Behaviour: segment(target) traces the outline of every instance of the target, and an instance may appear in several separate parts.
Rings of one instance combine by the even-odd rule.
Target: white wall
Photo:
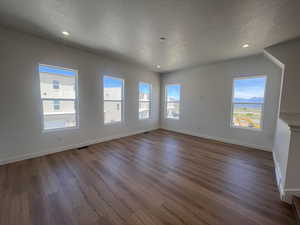
[[[233,60],[214,64],[196,67],[160,76],[155,73],[147,71],[139,66],[105,56],[101,56],[22,33],[0,27],[0,66],[1,70],[0,95],[0,164],[10,161],[62,150],[101,141],[107,139],[131,134],[146,130],[158,128],[160,124],[164,128],[220,140],[268,150],[272,148],[276,119],[280,85],[281,70],[262,55]],[[74,130],[42,133],[42,113],[40,103],[40,96],[38,67],[39,63],[63,67],[78,70],[79,88],[79,117],[80,128]],[[247,75],[268,75],[266,98],[264,125],[264,130],[260,132],[234,128],[230,128],[230,121],[232,89],[232,77]],[[103,125],[102,92],[102,75],[116,76],[125,79],[125,121],[121,124]],[[182,87],[181,119],[179,121],[173,120],[165,120],[163,116],[164,85],[171,83],[180,83]],[[138,121],[138,85],[140,81],[151,83],[153,90],[153,105],[151,120]],[[160,96],[161,91],[162,109],[161,118],[159,118]]]
[[[196,67],[189,69],[163,75],[161,78],[161,107],[164,107],[164,89],[166,84],[178,83],[182,85],[181,98],[182,102],[181,107],[181,117],[179,121],[165,119],[163,113],[161,115],[161,124],[162,128],[210,138],[227,142],[245,145],[271,151],[273,144],[274,135],[277,118],[278,101],[280,93],[281,75],[281,69],[276,66],[268,59],[262,55],[258,55],[224,62]],[[232,88],[233,77],[242,76],[248,76],[251,75],[264,75],[268,76],[266,91],[264,117],[263,126],[265,128],[261,131],[257,131],[235,128],[230,127]]]
[[[273,152],[275,165],[276,169],[277,181],[279,186],[279,190],[283,190],[285,186],[286,174],[287,167],[288,157],[290,142],[290,138],[291,132],[289,127],[285,122],[280,119],[278,119],[277,124],[277,128],[275,133],[274,144]]]
[[[300,196],[300,181],[299,177],[300,161],[300,130],[291,128],[289,126],[290,124],[286,121],[279,119],[276,132],[277,134],[275,140],[273,152],[274,152],[274,159],[276,163],[277,171],[281,171],[282,181],[280,187],[282,195],[288,196],[283,198],[290,200],[291,195],[296,195]],[[299,91],[300,83],[300,65],[299,61],[300,55],[300,38],[266,48],[265,51],[282,64],[284,76],[282,88],[281,104],[280,109],[280,117],[293,117],[300,114],[300,89]]]
[[[300,158],[300,130],[296,130],[298,131],[292,131],[291,134],[290,150],[289,151],[288,161],[286,171],[287,171],[286,175],[285,184],[285,189],[288,191],[295,192],[299,197],[300,195],[300,178],[299,174],[300,168],[300,162],[299,164]]]
[[[286,113],[300,113],[300,103],[299,105],[300,93],[299,89],[300,85],[300,74],[299,76],[300,66],[299,60],[300,58],[300,39],[290,41],[267,48],[264,50],[280,61],[284,66],[284,77],[282,93],[281,102],[281,107],[280,111]]]
[[[52,152],[87,144],[113,137],[121,136],[159,127],[159,100],[160,82],[159,75],[145,70],[138,66],[124,62],[114,60],[104,56],[100,56],[32,36],[3,28],[0,28],[0,66],[1,70],[0,95],[0,164],[9,161],[34,156],[48,152]],[[69,68],[78,70],[79,88],[79,99],[80,129],[50,133],[42,133],[42,116],[40,100],[38,65],[39,63]],[[118,76],[125,80],[125,120],[122,124],[108,125],[103,125],[102,100],[102,75]],[[138,121],[138,85],[140,81],[151,83],[153,88],[153,107],[151,120]]]

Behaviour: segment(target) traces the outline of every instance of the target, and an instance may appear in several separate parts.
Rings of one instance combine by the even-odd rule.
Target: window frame
[[[48,133],[64,131],[73,130],[79,129],[80,125],[79,124],[79,97],[78,78],[78,70],[74,69],[67,68],[59,66],[55,66],[41,63],[38,63],[37,71],[39,84],[40,101],[41,111],[41,115],[42,133]],[[74,85],[75,91],[74,105],[75,111],[75,118],[76,126],[60,128],[46,129],[45,130],[44,116],[43,101],[51,100],[66,101],[73,101],[73,100],[61,98],[42,98],[41,93],[41,87],[40,72],[39,70],[40,66],[44,66],[54,68],[60,69],[67,70],[71,71],[75,73],[75,87]],[[59,115],[63,115],[63,112],[62,114]]]
[[[231,106],[230,123],[230,127],[232,128],[243,129],[260,132],[264,130],[264,111],[266,100],[266,91],[268,79],[268,76],[266,75],[251,75],[241,76],[242,75],[233,77],[232,82],[232,89]],[[255,78],[265,78],[264,95],[264,99],[263,103],[250,103],[244,102],[246,103],[241,102],[237,103],[234,102],[235,86],[235,80],[241,80],[252,79]],[[234,105],[237,104],[261,105],[261,111],[260,128],[238,126],[234,125],[233,121],[234,117]]]
[[[125,79],[124,79],[120,77],[107,75],[103,75],[102,78],[102,111],[103,117],[102,115],[103,123],[106,126],[113,125],[122,124],[124,120],[125,110],[124,108],[125,104],[124,105],[125,99],[125,93],[124,95],[125,89]],[[121,95],[122,99],[120,100],[105,100],[104,87],[104,78],[106,77],[114,79],[121,80],[122,82],[122,86]],[[105,120],[105,115],[104,111],[105,101],[114,102],[121,102],[121,119],[120,121],[110,122],[106,123]]]
[[[150,120],[152,117],[152,84],[150,83],[145,82],[141,81],[140,81],[138,85],[138,119],[142,121],[145,120]],[[149,85],[149,101],[141,101],[140,98],[140,85],[143,84]],[[140,103],[149,103],[149,117],[147,118],[140,118],[139,111],[140,107]]]
[[[165,95],[164,99],[165,103],[164,104],[164,118],[168,120],[180,120],[181,118],[181,112],[182,96],[181,98],[182,92],[182,85],[178,83],[173,83],[175,84],[166,84],[165,87]],[[179,94],[179,100],[177,101],[168,101],[167,98],[168,100],[168,95],[167,90],[168,86],[178,86],[180,87]],[[167,115],[167,109],[168,103],[178,103],[179,105],[179,114],[178,118],[169,118]]]

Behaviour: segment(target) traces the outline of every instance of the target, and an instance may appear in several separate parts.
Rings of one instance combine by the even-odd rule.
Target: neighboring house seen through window
[[[168,85],[166,86],[165,95],[165,106],[166,108],[165,113],[165,117],[168,119],[179,119],[180,117],[180,110],[181,86],[177,84]]]
[[[104,105],[103,103],[104,117],[104,123],[107,124],[121,122],[123,119],[123,96],[124,80],[122,79],[117,78],[113,77],[105,76],[103,78],[103,97]]]
[[[150,118],[151,110],[151,102],[152,100],[151,85],[147,83],[140,82],[139,85],[139,118],[140,120],[144,119],[148,119]]]
[[[43,116],[43,130],[52,130],[69,128],[78,127],[78,116],[77,107],[78,103],[77,96],[77,72],[74,70],[51,66],[43,65],[39,65],[40,87],[41,98],[42,102]],[[58,87],[61,91],[55,91]]]

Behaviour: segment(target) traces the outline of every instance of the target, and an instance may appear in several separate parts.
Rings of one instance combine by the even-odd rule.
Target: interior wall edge
[[[275,170],[276,180],[278,189],[280,193],[280,197],[283,202],[285,198],[284,187],[282,185],[282,177],[280,165],[277,159],[275,152],[274,151],[272,152],[274,164]]]

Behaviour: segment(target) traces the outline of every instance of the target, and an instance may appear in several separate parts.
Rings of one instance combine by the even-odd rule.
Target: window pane
[[[53,80],[53,89],[58,89],[60,88],[59,84],[60,85],[59,81],[55,80]]]
[[[68,128],[72,127],[76,127],[76,115],[74,114],[46,114],[48,115],[44,115],[44,129],[46,130],[55,129]]]
[[[104,76],[103,81],[104,96],[104,100],[122,100],[122,94],[123,84],[123,80],[110,77]]]
[[[179,101],[180,99],[180,85],[167,85],[166,87],[167,101]]]
[[[148,119],[150,116],[150,102],[139,102],[139,119]]]
[[[77,72],[73,70],[50,66],[43,65],[39,65],[40,89],[42,101],[44,125],[44,130],[59,129],[64,128],[75,127],[77,126],[76,101]]]
[[[139,86],[139,100],[142,101],[150,101],[150,90],[151,92],[150,84],[144,83],[140,83]]]
[[[171,103],[167,103],[167,118],[175,119],[179,119],[179,110],[180,104],[177,102],[173,102]]]
[[[234,104],[233,115],[233,126],[245,127],[252,128],[261,128],[262,108],[262,104]]]
[[[53,103],[53,107],[54,111],[60,110],[60,101],[58,100],[54,100]]]
[[[109,123],[120,122],[122,119],[122,101],[104,101],[104,123]]]
[[[252,77],[254,78],[236,79],[234,81],[234,102],[237,103],[263,103],[264,101],[264,97],[266,82],[266,77]]]
[[[71,70],[62,69],[56,68],[52,68],[49,66],[44,66],[40,65],[39,67],[40,75],[40,85],[41,97],[44,98],[58,98],[71,99],[75,99],[75,93],[76,87],[75,89],[76,81],[76,72]]]
[[[65,100],[67,101],[62,100],[58,101],[59,100],[43,100],[43,109],[44,115],[61,114],[75,114],[75,101],[73,100]]]

